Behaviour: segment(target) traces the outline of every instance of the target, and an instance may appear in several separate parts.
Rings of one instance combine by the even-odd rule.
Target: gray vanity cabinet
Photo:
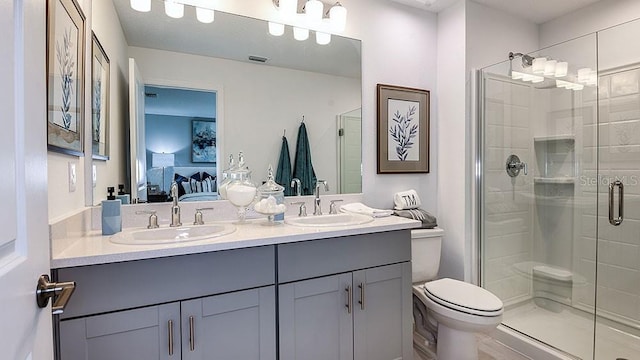
[[[354,303],[354,360],[374,360],[411,359],[412,353],[412,322],[411,263],[406,262],[397,264],[357,271],[353,273]],[[409,349],[406,342],[410,342]]]
[[[60,358],[66,360],[122,360],[126,359],[147,360],[182,360],[179,346],[180,342],[180,303],[171,303],[161,305],[69,320],[60,323]],[[173,330],[173,349],[170,348],[170,330]]]
[[[57,360],[197,360],[276,360],[275,246],[251,248],[69,268],[54,269],[53,274],[58,282],[64,279],[76,281],[76,290],[65,311],[59,318],[57,336],[59,340]]]
[[[62,360],[121,360],[125,359],[146,360],[206,360],[275,360],[275,293],[274,286],[242,291],[179,302],[69,320],[60,324],[61,335],[60,348]]]
[[[352,286],[352,274],[349,273],[290,283],[279,287],[280,353],[280,360],[324,360],[328,359],[343,360],[353,360],[353,324],[351,311],[347,306],[349,302],[348,298],[350,291],[346,290]]]
[[[279,285],[279,326],[280,360],[321,360],[332,359],[377,360],[412,359],[412,338],[410,232],[390,232],[297,243],[284,245],[278,248],[278,271],[280,280],[292,282]]]
[[[275,286],[269,286],[264,288],[256,289],[192,300],[182,302],[182,360],[276,360]]]

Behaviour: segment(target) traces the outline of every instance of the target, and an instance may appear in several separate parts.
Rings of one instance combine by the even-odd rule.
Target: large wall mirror
[[[352,193],[361,191],[361,41],[333,35],[328,45],[316,44],[313,31],[306,41],[296,41],[289,26],[283,36],[270,36],[266,21],[216,11],[213,23],[202,23],[196,20],[196,9],[185,5],[184,17],[177,19],[165,15],[164,1],[153,0],[150,13],[132,10],[129,0],[112,0],[118,24],[124,35],[129,69],[129,106],[133,109],[129,120],[130,143],[122,142],[127,148],[131,177],[132,196],[142,199],[167,189],[176,173],[186,177],[203,172],[219,178],[231,155],[237,160],[238,153],[242,151],[257,185],[266,179],[268,165],[276,167],[280,158],[284,135],[288,143],[292,165],[295,157],[298,130],[303,120],[307,129],[314,170],[318,178],[328,180],[332,193]],[[94,203],[103,197],[94,192]],[[93,12],[94,19],[104,15]]]

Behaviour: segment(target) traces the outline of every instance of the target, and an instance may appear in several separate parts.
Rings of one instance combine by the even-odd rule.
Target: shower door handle
[[[623,221],[624,198],[623,189],[624,187],[622,181],[617,180],[609,184],[609,223],[615,226],[619,226]],[[618,187],[618,217],[614,217],[614,191],[615,187]]]

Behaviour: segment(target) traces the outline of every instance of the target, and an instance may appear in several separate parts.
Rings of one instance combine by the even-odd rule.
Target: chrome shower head
[[[520,53],[516,53],[510,52],[509,55],[509,60],[513,60],[516,57],[521,57],[522,59],[522,65],[523,67],[527,67],[532,66],[533,62],[535,58],[529,55]]]

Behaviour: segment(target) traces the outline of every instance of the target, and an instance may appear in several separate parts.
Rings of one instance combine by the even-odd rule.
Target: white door
[[[361,110],[357,109],[348,113],[342,114],[338,117],[340,131],[339,136],[339,193],[358,193],[362,192],[362,174],[361,169],[362,157],[361,134]]]
[[[49,273],[50,260],[47,213],[47,167],[45,58],[45,0],[0,0],[0,48],[2,52],[0,59],[0,102],[2,131],[0,131],[0,169],[2,176],[0,183],[0,269],[0,301],[3,319],[0,323],[0,358],[13,360],[34,359],[50,360],[53,355],[51,313],[50,305],[43,309],[37,308],[35,295],[37,281],[40,275]]]
[[[145,84],[141,74],[133,58],[129,58],[129,99],[130,121],[130,151],[131,155],[130,159],[131,163],[131,198],[146,202],[147,198],[146,159],[145,126]]]

